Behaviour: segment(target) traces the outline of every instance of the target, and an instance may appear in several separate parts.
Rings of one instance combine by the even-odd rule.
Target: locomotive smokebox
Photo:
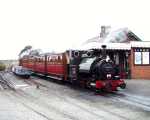
[[[102,58],[106,58],[106,47],[108,46],[105,45],[100,46],[102,47]]]

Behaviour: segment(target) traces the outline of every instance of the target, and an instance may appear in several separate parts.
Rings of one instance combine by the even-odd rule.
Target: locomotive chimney
[[[102,58],[106,58],[106,45],[102,45],[101,48],[102,46]]]

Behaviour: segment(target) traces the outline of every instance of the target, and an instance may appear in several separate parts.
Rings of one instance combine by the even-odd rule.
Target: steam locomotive
[[[63,81],[67,81],[73,84],[79,84],[86,87],[90,88],[94,88],[96,92],[103,91],[101,90],[110,91],[116,91],[119,87],[123,89],[126,87],[124,80],[121,80],[119,76],[119,72],[116,67],[116,66],[106,53],[106,46],[102,45],[102,50],[98,50],[94,49],[84,51],[74,50],[69,50],[63,53],[56,54],[52,53],[39,55],[38,56],[32,55],[28,55],[21,58],[20,58],[19,62],[20,66],[21,66],[28,69],[37,74],[41,74],[47,76],[48,76],[54,79]]]

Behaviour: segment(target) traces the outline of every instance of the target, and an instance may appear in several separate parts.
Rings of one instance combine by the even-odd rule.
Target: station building
[[[131,31],[126,28],[118,29],[114,31],[106,31],[111,28],[110,27],[102,26],[101,28],[101,32],[99,36],[92,38],[88,40],[82,45],[82,49],[101,49],[101,45],[106,45],[107,47],[106,46],[107,53],[110,57],[115,62],[118,67],[120,72],[121,78],[132,79],[150,79],[150,42],[143,41]]]

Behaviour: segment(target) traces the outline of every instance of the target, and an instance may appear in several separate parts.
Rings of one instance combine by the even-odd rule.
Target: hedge
[[[0,71],[2,71],[6,69],[6,65],[5,64],[0,62]]]

